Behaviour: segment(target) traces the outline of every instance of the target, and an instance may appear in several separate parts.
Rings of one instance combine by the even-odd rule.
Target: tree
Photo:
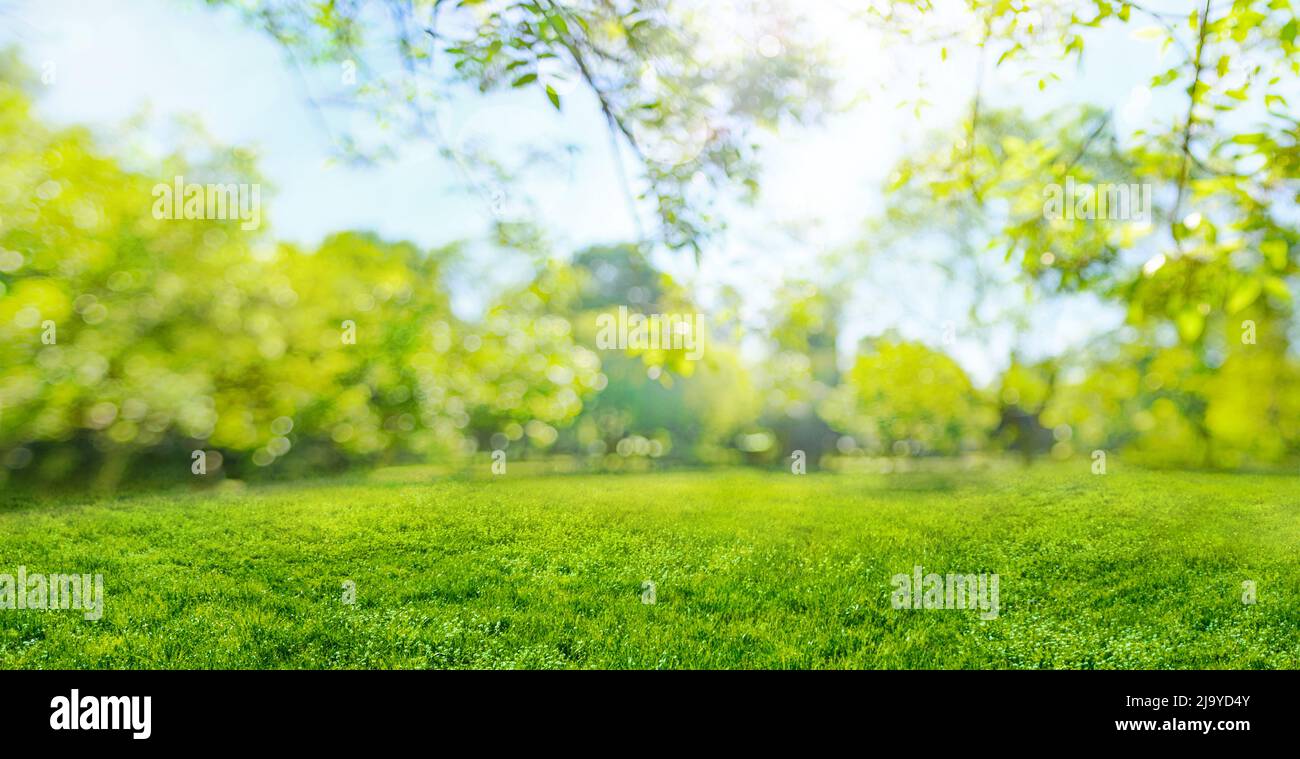
[[[294,0],[209,0],[212,4],[239,6],[245,18],[282,44],[295,63],[352,73],[357,85],[340,99],[345,105],[366,107],[395,128],[398,140],[430,140],[458,164],[493,161],[491,156],[474,156],[450,143],[439,122],[439,110],[460,84],[480,92],[532,88],[558,109],[583,100],[562,95],[562,90],[581,87],[593,102],[594,114],[607,124],[619,163],[625,150],[634,157],[643,200],[652,207],[659,224],[654,240],[699,254],[703,242],[721,223],[709,210],[711,193],[700,192],[701,185],[745,198],[755,191],[759,174],[752,132],[787,121],[816,119],[832,86],[817,46],[805,41],[798,14],[772,0],[762,3],[772,17],[771,28],[747,41],[747,53],[738,57],[707,43],[708,6],[662,0],[389,0],[382,9],[360,3],[305,4]],[[495,163],[489,171],[496,182],[509,179]],[[493,191],[483,183],[471,181],[485,198]],[[401,75],[387,78],[383,73],[395,66]]]
[[[1022,3],[983,3],[970,1],[969,8],[986,30],[979,47],[1001,66],[1038,52],[1076,59],[1084,54],[1090,30],[1151,23],[1144,31],[1163,47],[1177,50],[1177,63],[1148,83],[1154,89],[1183,87],[1187,105],[1184,115],[1167,127],[1138,130],[1119,145],[1110,131],[1109,114],[1063,112],[1050,117],[1033,135],[1006,135],[997,128],[1002,118],[982,110],[978,90],[960,143],[947,160],[927,163],[926,187],[943,198],[958,193],[1010,208],[990,247],[1019,262],[1026,272],[1061,289],[1092,289],[1126,300],[1135,323],[1152,317],[1175,323],[1184,342],[1197,343],[1211,315],[1238,312],[1266,295],[1269,309],[1289,309],[1289,291],[1283,279],[1297,272],[1296,248],[1300,237],[1291,221],[1299,197],[1293,180],[1300,172],[1300,125],[1287,112],[1287,96],[1300,80],[1297,14],[1288,1],[1240,0],[1218,6],[1208,1],[1180,14],[1149,10],[1144,4],[1115,0],[1079,0],[1059,7]],[[1044,191],[1072,180],[1147,184],[1156,199],[1150,224],[1111,223],[1093,218],[1061,218],[1043,212]],[[926,0],[895,3],[922,15],[932,9]],[[1134,250],[1145,252],[1140,258],[1118,254]]]
[[[498,303],[479,321],[463,321],[452,314],[443,270],[457,248],[429,250],[359,232],[337,233],[312,249],[276,243],[262,230],[243,230],[237,220],[157,218],[148,212],[157,179],[126,168],[96,146],[84,129],[50,129],[33,117],[20,75],[0,78],[0,137],[6,193],[0,194],[0,385],[0,461],[35,478],[57,480],[77,469],[94,470],[105,487],[152,472],[187,474],[192,451],[211,451],[212,475],[319,471],[351,464],[458,458],[513,423],[542,445],[582,410],[583,400],[598,388],[600,361],[591,349],[576,344],[570,323],[546,314],[543,289]],[[257,175],[241,152],[209,144],[199,157],[177,154],[165,157],[160,176],[256,183]]]
[[[759,382],[764,404],[761,421],[776,437],[776,450],[787,460],[796,450],[803,451],[812,467],[818,466],[824,455],[833,450],[839,436],[818,411],[840,380],[838,342],[845,297],[839,287],[820,288],[805,279],[785,282],[778,290],[767,318],[766,333],[768,352],[759,368]]]
[[[948,357],[921,344],[905,342],[890,335],[866,341],[844,381],[822,405],[821,412],[836,428],[849,431],[860,448],[870,454],[916,455],[957,454],[978,448],[995,422],[994,410],[973,387],[962,368]]]

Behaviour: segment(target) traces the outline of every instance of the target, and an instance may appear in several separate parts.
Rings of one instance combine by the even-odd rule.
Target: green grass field
[[[105,579],[105,616],[92,623],[76,611],[0,610],[0,666],[8,668],[624,667],[1111,668],[1294,668],[1300,665],[1300,483],[1296,477],[1120,471],[1092,476],[1084,465],[952,475],[807,475],[744,471],[460,479],[270,486],[232,493],[202,492],[116,498],[69,498],[35,502],[12,496],[0,512],[0,572],[101,572]],[[1001,615],[983,621],[974,610],[894,610],[890,577],[921,564],[927,572],[998,573]],[[641,603],[644,580],[657,583],[656,604]],[[1258,586],[1257,604],[1241,601],[1246,579]],[[343,581],[355,582],[355,604],[342,603]]]

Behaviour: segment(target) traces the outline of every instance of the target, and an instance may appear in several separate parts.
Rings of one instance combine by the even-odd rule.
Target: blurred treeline
[[[805,452],[809,470],[861,457],[878,460],[1010,451],[1026,456],[1085,456],[1098,449],[1164,465],[1261,466],[1285,463],[1300,454],[1300,369],[1280,328],[1290,312],[1245,312],[1259,321],[1255,343],[1243,343],[1238,320],[1213,321],[1194,347],[1141,324],[1098,339],[1086,354],[1011,365],[992,385],[976,387],[958,363],[937,348],[886,334],[864,341],[847,360],[837,347],[845,295],[793,279],[778,292],[761,328],[747,331],[729,310],[713,310],[703,361],[687,361],[684,351],[597,351],[595,317],[624,305],[650,314],[697,311],[691,292],[660,270],[634,245],[592,249],[541,264],[527,285],[500,294],[479,320],[457,319],[449,305],[448,265],[458,248],[431,250],[343,231],[310,250],[276,242],[264,233],[241,231],[237,222],[154,220],[151,187],[174,176],[256,182],[255,168],[236,151],[215,150],[206,163],[177,152],[159,175],[137,171],[100,148],[87,130],[52,128],[36,118],[22,72],[9,60],[0,90],[0,480],[114,486],[128,479],[189,478],[193,450],[208,451],[208,479],[304,475],[412,461],[460,467],[501,448],[511,460],[563,456],[584,466],[616,470],[672,463],[789,466],[794,450]],[[759,358],[742,359],[739,346],[744,335],[760,345]]]

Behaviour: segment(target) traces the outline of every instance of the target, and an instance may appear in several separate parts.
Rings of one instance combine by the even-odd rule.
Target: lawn
[[[86,622],[79,611],[0,610],[0,667],[13,668],[613,667],[1120,668],[1300,667],[1300,477],[1114,470],[1094,477],[1086,464],[941,475],[788,474],[748,471],[457,478],[317,483],[123,497],[25,498],[9,495],[0,510],[0,572],[102,572],[106,591],[103,619]],[[997,573],[1001,611],[994,620],[959,609],[894,610],[891,578],[918,565],[928,572]],[[1257,603],[1243,603],[1243,580],[1256,583]],[[642,583],[655,582],[655,604],[642,603]],[[344,581],[355,583],[355,603],[343,603]]]

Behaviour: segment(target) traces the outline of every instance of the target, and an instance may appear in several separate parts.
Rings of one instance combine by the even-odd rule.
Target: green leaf
[[[548,99],[557,110],[561,110],[561,105],[560,96],[552,86],[548,84],[545,88]]]
[[[1174,81],[1180,76],[1181,72],[1180,67],[1174,67],[1152,78],[1151,83],[1152,88],[1166,85]]]
[[[1231,295],[1225,307],[1229,314],[1235,314],[1243,310],[1256,300],[1262,291],[1262,284],[1258,278],[1251,278],[1241,283]]]
[[[527,85],[537,80],[538,76],[534,71],[523,75],[513,81],[512,87],[519,88]]]
[[[1284,280],[1278,277],[1270,276],[1264,281],[1264,289],[1271,295],[1281,300],[1290,302],[1291,298],[1291,293]]]
[[[1204,328],[1205,317],[1194,307],[1189,307],[1180,312],[1176,318],[1176,324],[1181,337],[1186,342],[1193,342],[1199,338]]]
[[[1272,239],[1264,242],[1260,245],[1260,250],[1270,265],[1277,270],[1281,270],[1285,268],[1288,256],[1288,246],[1286,241],[1278,239]]]

